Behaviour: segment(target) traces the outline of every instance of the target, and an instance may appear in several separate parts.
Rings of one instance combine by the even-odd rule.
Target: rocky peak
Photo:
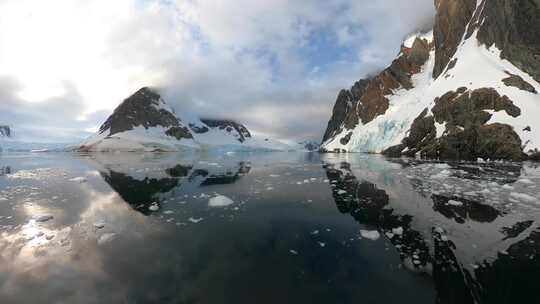
[[[468,24],[472,17],[476,8],[476,0],[435,0],[436,14],[434,28],[435,62],[433,74],[433,78],[440,76],[457,50],[458,46],[462,39]]]
[[[342,90],[338,96],[326,131],[323,137],[323,143],[329,140],[345,130],[352,130],[360,123],[365,124],[371,121],[380,115],[384,114],[388,108],[389,102],[387,96],[392,94],[394,90],[401,88],[409,90],[413,88],[412,80],[412,76],[420,72],[423,66],[429,58],[432,45],[428,40],[417,36],[413,41],[411,45],[402,45],[398,58],[394,60],[390,66],[379,74],[371,78],[358,81],[350,90]],[[346,144],[350,138],[349,136],[342,139],[342,144]]]
[[[108,136],[131,130],[136,127],[142,126],[146,129],[153,127],[162,127],[167,129],[165,133],[178,139],[185,138],[193,138],[188,128],[184,127],[179,118],[177,118],[173,111],[163,100],[158,92],[145,86],[126,99],[115,109],[113,113],[100,128],[99,133],[102,134],[109,131]]]
[[[11,137],[11,130],[9,126],[4,125],[0,125],[0,137]]]
[[[218,129],[223,130],[234,135],[239,142],[243,143],[247,138],[251,138],[251,135],[248,129],[243,125],[232,120],[216,119],[203,118],[201,121],[203,123],[207,126],[212,129]],[[204,131],[204,128],[198,127],[196,132],[201,133],[205,133],[209,130]]]

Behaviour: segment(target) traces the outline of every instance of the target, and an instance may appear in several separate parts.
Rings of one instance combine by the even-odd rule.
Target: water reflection
[[[540,303],[540,297],[533,283],[540,273],[540,229],[535,219],[522,221],[524,214],[517,210],[503,211],[489,204],[486,198],[470,191],[461,183],[450,185],[450,177],[472,180],[482,183],[497,182],[483,192],[489,196],[489,191],[503,192],[497,189],[515,190],[522,183],[529,183],[529,179],[521,179],[521,165],[505,164],[503,168],[490,164],[484,166],[460,164],[449,165],[427,164],[413,160],[391,160],[407,171],[397,171],[380,159],[373,158],[350,162],[337,158],[325,159],[323,167],[330,181],[336,206],[340,212],[349,214],[358,222],[380,232],[388,238],[400,254],[404,266],[416,272],[428,273],[432,276],[437,292],[437,303]],[[537,220],[539,211],[535,210],[529,215]],[[437,174],[433,174],[432,167],[438,167]],[[447,178],[440,178],[442,170]],[[383,189],[391,189],[391,195]],[[426,179],[427,175],[435,178]],[[409,191],[417,192],[416,196]],[[473,195],[475,200],[469,199]]]

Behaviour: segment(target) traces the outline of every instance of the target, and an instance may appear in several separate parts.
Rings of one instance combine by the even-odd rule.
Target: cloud
[[[126,97],[140,87],[148,85],[159,87],[180,115],[193,113],[238,119],[255,132],[283,138],[319,138],[323,132],[339,89],[386,66],[398,52],[399,44],[408,33],[431,25],[434,12],[432,0],[378,0],[293,1],[279,0],[143,0],[91,1],[59,0],[45,3],[38,0],[3,0],[0,6],[0,90],[9,102],[1,101],[0,123],[9,123],[28,135],[40,133],[53,141],[86,134],[79,131],[97,127],[100,121]]]

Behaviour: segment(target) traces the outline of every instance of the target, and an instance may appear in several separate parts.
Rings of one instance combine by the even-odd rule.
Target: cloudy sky
[[[201,113],[205,116],[232,118],[244,123],[254,132],[287,139],[320,139],[330,115],[338,90],[350,87],[353,82],[388,65],[398,52],[401,41],[411,32],[429,26],[434,15],[433,0],[137,0],[0,0],[0,123],[12,126],[15,136],[22,140],[74,142],[95,131],[121,101],[142,86],[156,86],[181,117],[183,113]]]

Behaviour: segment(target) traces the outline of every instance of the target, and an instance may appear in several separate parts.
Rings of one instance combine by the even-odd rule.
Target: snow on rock
[[[211,207],[225,207],[235,203],[234,202],[232,199],[222,195],[217,195],[209,199],[208,205]]]
[[[521,145],[514,145],[526,152],[540,150],[540,93],[540,84],[531,76],[506,59],[502,59],[501,52],[494,44],[490,46],[480,43],[478,29],[473,31],[474,17],[469,25],[471,29],[469,35],[457,33],[457,37],[463,36],[462,41],[457,44],[457,50],[441,74],[434,78],[433,72],[436,67],[435,57],[437,44],[430,44],[429,58],[411,78],[410,85],[401,81],[401,86],[396,89],[392,87],[386,88],[385,95],[370,99],[366,98],[362,95],[356,100],[350,100],[356,107],[342,109],[352,113],[360,113],[352,121],[349,116],[341,114],[342,123],[335,134],[323,142],[322,150],[333,152],[361,152],[380,153],[392,147],[414,143],[422,143],[425,138],[418,137],[405,143],[404,139],[410,136],[413,123],[425,110],[426,121],[433,125],[429,140],[439,139],[447,135],[448,128],[453,127],[452,132],[464,131],[463,125],[449,126],[447,121],[429,121],[434,115],[433,111],[436,99],[450,92],[454,92],[461,88],[465,94],[484,89],[492,89],[509,100],[519,109],[521,113],[510,113],[504,110],[484,110],[489,119],[484,125],[499,123],[509,127],[521,139]],[[433,40],[433,32],[426,34],[413,34],[405,40],[397,60],[402,60],[420,39]],[[377,77],[389,78],[386,70],[374,78],[367,79],[368,83],[366,91],[373,96],[374,88],[378,83]],[[519,88],[519,85],[510,86],[504,82],[510,75],[521,81],[521,85],[529,89]],[[396,148],[399,153],[416,155],[421,151],[416,151],[407,146]],[[493,155],[494,159],[503,158],[514,159],[523,157],[523,153],[514,153],[510,155]],[[482,163],[486,157],[493,160],[491,154],[495,149],[485,152],[475,152],[483,157]],[[484,13],[483,6],[489,4],[488,0],[477,7],[479,16]],[[498,132],[491,132],[490,136],[497,136]],[[419,144],[419,150],[426,147]],[[382,99],[387,99],[388,107]],[[380,107],[373,107],[376,102]],[[331,126],[335,129],[335,123]]]

